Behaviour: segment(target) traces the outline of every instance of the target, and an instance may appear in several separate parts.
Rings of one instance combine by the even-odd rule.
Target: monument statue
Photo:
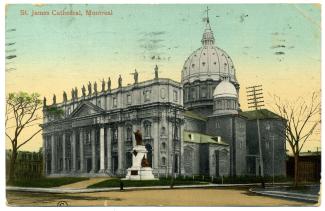
[[[112,90],[111,89],[111,80],[109,76],[107,84],[108,88],[108,91]]]
[[[46,107],[46,97],[44,97],[43,100],[43,106]]]
[[[89,80],[88,87],[88,95],[91,95],[92,94],[92,90],[90,81]]]
[[[133,148],[132,159],[132,165],[131,167],[127,169],[127,176],[126,174],[125,180],[153,180],[157,179],[154,176],[152,172],[153,170],[150,166],[149,162],[147,158],[147,154],[148,152],[146,148],[142,143],[142,135],[139,129],[134,134],[135,136],[136,144]]]
[[[138,130],[135,132],[134,133],[136,141],[136,145],[142,145],[142,135],[140,131],[141,130]]]
[[[149,163],[145,156],[146,155],[144,155],[141,162],[141,167],[149,167]]]
[[[120,74],[119,76],[118,83],[118,87],[121,88],[122,86],[122,78]]]
[[[54,93],[53,98],[53,105],[56,104],[56,95]]]
[[[104,92],[105,90],[105,82],[103,78],[102,81],[102,90],[100,91]]]
[[[155,79],[158,79],[158,66],[156,65],[154,69],[155,73]]]
[[[97,82],[95,82],[94,85],[94,91],[96,95],[97,93]]]
[[[84,98],[86,95],[86,89],[84,85],[83,85],[82,90],[82,94]]]
[[[65,91],[63,93],[63,101],[66,102],[67,102],[67,95]]]

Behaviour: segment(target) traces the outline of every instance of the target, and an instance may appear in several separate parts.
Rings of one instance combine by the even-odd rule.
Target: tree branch
[[[40,129],[36,132],[29,138],[25,141],[19,145],[17,146],[17,150],[22,146],[28,142],[35,136],[40,132],[41,132],[42,129]]]

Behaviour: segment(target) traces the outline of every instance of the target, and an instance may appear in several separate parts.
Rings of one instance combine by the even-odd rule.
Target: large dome
[[[220,82],[216,88],[215,89],[213,95],[214,98],[227,97],[233,98],[237,98],[237,92],[235,86],[233,84],[226,80],[225,80],[221,82]]]
[[[204,81],[210,79],[217,81],[224,77],[228,77],[231,81],[237,83],[234,64],[228,54],[223,50],[215,46],[214,45],[214,36],[210,26],[209,20],[207,22],[206,28],[202,38],[201,42],[203,46],[192,53],[186,60],[182,70],[182,83],[191,83],[197,80]]]

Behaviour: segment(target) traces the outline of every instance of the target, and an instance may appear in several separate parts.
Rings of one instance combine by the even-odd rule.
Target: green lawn
[[[90,178],[71,177],[63,177],[61,178],[41,178],[33,180],[18,180],[7,184],[8,186],[25,187],[42,187],[47,188],[52,187],[56,187],[85,180],[87,180]]]
[[[140,181],[122,180],[123,182],[124,187],[134,187],[153,186],[169,186],[170,184],[170,180],[168,179],[161,179],[157,180],[152,180]],[[119,187],[120,185],[120,179],[110,179],[88,186],[88,188],[96,188],[115,187]],[[173,181],[175,186],[180,185],[191,185],[204,184],[208,184],[208,182],[186,180],[177,179]]]

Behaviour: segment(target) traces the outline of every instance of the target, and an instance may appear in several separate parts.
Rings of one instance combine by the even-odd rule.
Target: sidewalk
[[[8,191],[34,192],[43,193],[83,193],[102,192],[115,191],[119,191],[120,189],[119,187],[97,188],[80,188],[64,187],[64,186],[52,188],[37,188],[21,187],[7,186],[6,189]],[[259,186],[262,184],[258,183],[251,183],[247,184],[217,184],[195,185],[184,185],[174,186],[174,189],[191,188],[204,188],[225,187],[236,187],[255,186]],[[124,190],[131,190],[162,189],[170,189],[170,186],[146,186],[144,187],[124,187]],[[277,183],[278,185],[281,184],[289,184],[287,183]]]
[[[101,177],[95,177],[93,178],[89,178],[88,180],[84,180],[79,182],[69,184],[57,187],[57,188],[64,189],[84,189],[91,185],[104,181],[110,179],[106,177],[99,178]]]
[[[258,188],[250,188],[249,191],[255,193],[263,195],[281,198],[296,200],[301,201],[316,203],[318,203],[320,198],[319,194],[304,193],[290,192],[291,191],[276,190],[276,187],[272,187],[268,188],[264,188],[266,189]]]

